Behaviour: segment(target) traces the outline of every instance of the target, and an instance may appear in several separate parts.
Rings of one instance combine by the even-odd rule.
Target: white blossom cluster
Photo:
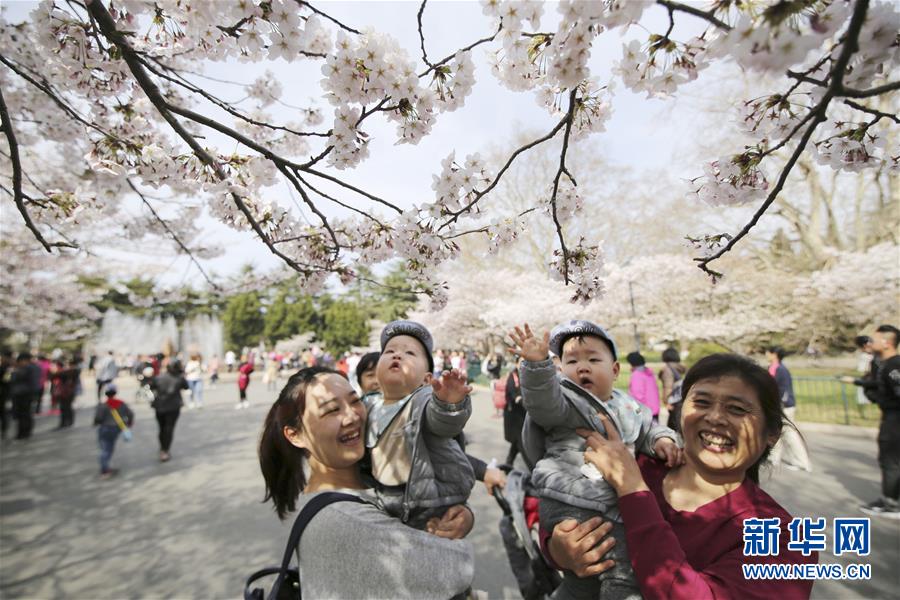
[[[432,188],[435,193],[435,203],[429,207],[429,215],[434,218],[439,218],[458,211],[466,204],[472,201],[477,193],[478,187],[489,183],[492,178],[479,154],[468,155],[462,165],[456,163],[454,151],[441,161],[442,169],[440,176],[432,175]]]
[[[851,5],[843,0],[827,3],[823,2],[811,10],[807,10],[803,3],[785,3],[774,0],[766,0],[754,11],[737,12],[736,21],[731,30],[717,38],[710,49],[711,54],[718,57],[730,56],[744,67],[760,71],[782,71],[804,62],[811,52],[819,48],[847,22],[851,11]]]
[[[638,40],[633,40],[623,47],[623,57],[614,68],[614,73],[620,76],[625,86],[635,92],[645,92],[648,97],[666,97],[674,94],[679,86],[694,80],[698,77],[699,72],[708,66],[709,62],[706,55],[707,43],[703,38],[695,37],[686,42],[682,43],[652,33],[645,44]]]
[[[487,238],[491,253],[514,241],[525,226],[520,217],[498,217],[484,197],[498,182],[476,153],[457,163],[455,151],[446,156],[432,184],[435,199],[388,219],[374,213],[375,198],[363,190],[371,205],[358,204],[364,215],[307,224],[273,200],[272,188],[291,170],[298,176],[297,191],[313,195],[298,178],[333,177],[334,170],[351,169],[367,158],[371,147],[363,123],[378,114],[396,125],[396,143],[416,143],[431,132],[440,113],[461,108],[475,86],[471,50],[425,66],[392,37],[370,30],[360,33],[294,0],[93,0],[99,4],[43,0],[25,25],[0,24],[2,53],[35,82],[9,68],[0,70],[0,79],[21,147],[49,147],[69,165],[25,182],[28,193],[39,198],[31,209],[41,227],[71,229],[96,217],[114,218],[132,179],[143,187],[192,197],[223,223],[242,231],[252,230],[284,255],[311,289],[324,285],[329,272],[352,279],[351,259],[368,265],[398,257],[407,262],[415,283],[439,305],[446,302],[446,285],[432,274],[434,267],[457,256],[455,223],[488,212],[476,231]],[[706,19],[707,30],[685,42],[673,39],[674,17],[686,17],[684,9],[667,5],[672,26],[629,43],[614,71],[629,89],[657,97],[673,95],[712,61],[729,56],[748,69],[775,72],[793,69],[790,89],[745,102],[738,117],[750,140],[741,151],[706,164],[703,176],[693,180],[692,195],[713,206],[742,204],[767,194],[775,147],[789,151],[812,110],[827,99],[829,125],[810,139],[817,159],[837,169],[898,168],[900,149],[889,141],[895,108],[858,93],[854,97],[866,107],[838,114],[841,95],[827,96],[835,63],[847,48],[843,41],[850,15],[862,5],[850,0],[795,2],[763,0],[756,2],[720,2],[696,18]],[[555,118],[572,118],[556,127],[574,139],[604,130],[612,112],[612,83],[601,84],[591,73],[590,60],[598,35],[639,22],[653,3],[634,0],[563,0],[548,27],[543,3],[536,0],[482,0],[483,13],[493,19],[499,35],[476,42],[492,51],[492,71],[507,88],[530,91]],[[282,102],[283,84],[266,68],[245,87],[247,98],[231,103],[213,96],[202,75],[207,61],[292,61],[302,58],[322,62],[321,87],[333,113],[327,130],[311,131],[327,120],[320,107],[298,108],[287,124],[275,123],[273,105]],[[842,85],[864,91],[900,79],[900,8],[896,3],[872,0]],[[601,251],[582,239],[565,260],[558,253],[552,271],[577,285],[576,300],[587,301],[601,291]],[[560,223],[568,222],[583,204],[571,179],[562,177],[555,204]],[[129,44],[160,95],[134,75],[119,46]],[[106,36],[89,11],[103,5],[124,37]],[[165,230],[150,219],[132,219],[127,232],[136,239]],[[197,112],[197,119],[176,110],[163,119],[158,99],[170,106]],[[176,226],[171,229],[197,242],[194,228]],[[11,171],[9,157],[0,157],[5,179]],[[189,208],[175,220],[197,220]],[[196,252],[207,257],[216,249],[199,246]],[[534,209],[550,213],[548,199]],[[25,158],[34,174],[35,152]]]
[[[604,258],[600,245],[590,246],[585,244],[583,236],[576,246],[568,249],[566,257],[560,249],[554,250],[553,258],[549,265],[551,279],[558,281],[568,281],[574,288],[571,298],[571,302],[586,305],[595,299],[603,296],[605,289],[603,280],[604,268]]]
[[[731,157],[726,156],[705,165],[703,176],[693,180],[693,188],[688,197],[695,197],[709,206],[737,206],[758,200],[765,195],[768,185],[768,180],[759,165],[759,154],[755,151],[749,151],[743,154]]]
[[[825,131],[826,137],[814,144],[814,154],[818,163],[827,165],[836,170],[855,172],[885,164],[889,170],[897,172],[897,159],[900,155],[900,147],[895,143],[892,153],[887,149],[887,136],[865,123],[860,124],[844,122],[834,123],[830,129]]]
[[[554,206],[556,219],[562,224],[569,222],[575,215],[581,212],[584,206],[584,199],[578,192],[577,188],[568,177],[560,177],[560,179],[555,199],[553,196],[553,185],[551,184],[546,193],[546,198],[543,202],[543,211],[552,218],[554,214]]]
[[[499,253],[501,248],[514,242],[519,236],[520,232],[524,231],[525,225],[521,217],[517,216],[509,217],[495,217],[487,227],[487,233],[489,241],[488,253],[493,255]]]

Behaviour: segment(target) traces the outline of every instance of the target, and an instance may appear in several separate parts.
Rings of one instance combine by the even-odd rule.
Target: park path
[[[25,442],[5,441],[0,449],[0,598],[63,598],[99,600],[110,598],[239,598],[245,576],[255,569],[275,563],[280,556],[289,526],[279,522],[267,505],[262,505],[263,486],[254,448],[265,411],[276,395],[255,379],[248,394],[254,403],[249,410],[234,410],[237,393],[234,381],[223,381],[216,390],[207,390],[207,405],[203,410],[183,411],[176,430],[171,462],[162,464],[157,461],[156,424],[149,406],[136,406],[135,441],[125,445],[120,438],[113,463],[122,470],[112,481],[99,481],[95,432],[91,425],[93,399],[89,395],[81,397],[75,428],[60,432],[53,431],[57,417],[39,417],[34,438]],[[805,432],[816,467],[813,473],[778,472],[763,486],[795,516],[856,516],[859,502],[875,496],[879,485],[873,432],[838,428]],[[519,598],[497,529],[500,510],[479,482],[471,497],[477,525],[470,536],[476,551],[476,588],[486,590],[491,598]],[[873,522],[872,582],[818,582],[814,588],[813,598],[894,598],[900,584],[900,522],[880,519]],[[475,411],[467,429],[470,453],[486,460],[506,457],[501,420],[493,418],[489,392],[481,387],[474,394]],[[128,379],[120,378],[121,395],[129,399],[135,389]]]

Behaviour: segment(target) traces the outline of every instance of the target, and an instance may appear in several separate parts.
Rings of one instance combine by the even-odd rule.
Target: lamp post
[[[633,291],[633,283],[629,280],[628,284],[629,290],[630,302],[632,318],[632,324],[635,348],[636,353],[640,350],[640,339],[637,325],[636,312]]]

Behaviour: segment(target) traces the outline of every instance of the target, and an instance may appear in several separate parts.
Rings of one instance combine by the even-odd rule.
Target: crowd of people
[[[790,515],[758,486],[761,467],[778,462],[797,469],[811,469],[805,444],[791,417],[796,403],[783,348],[770,348],[767,368],[736,354],[710,354],[687,369],[675,348],[664,350],[662,368],[656,373],[638,351],[624,356],[631,369],[627,393],[613,386],[620,372],[618,349],[610,336],[597,324],[573,320],[542,334],[525,325],[510,333],[510,352],[518,358],[502,384],[504,436],[511,446],[505,462],[510,466],[521,456],[539,498],[537,519],[544,561],[565,574],[554,598],[694,598],[762,596],[809,598],[812,580],[746,580],[739,566],[746,563],[816,564],[819,555],[788,548]],[[430,333],[420,324],[404,321],[387,324],[381,336],[381,351],[360,356],[347,371],[321,366],[302,368],[288,379],[266,417],[258,453],[267,493],[280,517],[314,504],[318,511],[297,546],[303,591],[314,596],[353,597],[375,589],[375,596],[438,598],[461,597],[471,585],[475,567],[471,546],[464,542],[475,520],[465,501],[477,478],[490,487],[507,484],[502,472],[494,481],[466,451],[462,431],[471,411],[465,354],[436,352]],[[900,367],[894,369],[898,332],[879,327],[878,342],[881,371],[875,377],[885,423],[893,420],[900,407]],[[780,551],[770,556],[743,556],[740,533],[745,518],[781,519]],[[885,480],[883,506],[897,499],[884,423],[879,441]],[[483,372],[502,364],[500,355],[480,360]],[[354,502],[326,497],[335,490],[352,495]],[[373,573],[372,556],[390,556]],[[668,424],[659,423],[662,406],[668,407]],[[353,567],[335,573],[336,561]]]
[[[773,557],[735,555],[743,519],[778,517],[784,530],[792,517],[757,485],[763,464],[810,471],[812,467],[805,443],[793,421],[796,399],[784,349],[773,346],[766,351],[767,368],[732,353],[706,356],[687,369],[676,349],[666,348],[656,371],[638,351],[624,355],[629,368],[627,392],[616,387],[621,356],[612,337],[601,326],[585,321],[568,321],[544,333],[524,325],[509,333],[508,351],[516,360],[507,370],[504,353],[436,350],[430,332],[418,322],[394,321],[381,332],[379,352],[332,355],[315,346],[300,352],[227,351],[223,369],[236,374],[239,409],[248,407],[251,375],[259,370],[268,391],[279,391],[264,421],[258,452],[267,495],[281,518],[310,504],[318,495],[336,490],[353,495],[354,502],[325,501],[297,546],[303,591],[313,597],[353,597],[363,593],[380,597],[457,598],[470,589],[475,569],[472,546],[465,540],[475,521],[467,499],[477,480],[489,491],[507,486],[507,470],[520,460],[539,499],[532,516],[545,562],[564,574],[554,598],[689,598],[762,596],[809,598],[811,580],[748,581],[741,575],[740,564],[772,561]],[[216,386],[221,366],[217,355],[205,360],[199,353],[142,355],[122,364],[111,350],[86,365],[97,386],[96,426],[101,479],[113,478],[112,458],[118,438],[130,439],[136,417],[116,382],[124,369],[149,390],[158,428],[159,462],[169,462],[176,425],[183,407],[203,409],[205,385]],[[1,362],[3,437],[13,416],[18,440],[31,436],[35,414],[59,414],[59,429],[74,425],[73,402],[82,391],[82,357],[3,352]],[[900,519],[900,331],[886,324],[856,343],[872,357],[862,378],[848,378],[883,412],[878,441],[882,496],[860,508],[868,514]],[[470,374],[484,373],[494,388],[509,450],[502,469],[467,453],[463,431],[472,413]],[[785,529],[777,561],[809,565],[819,558],[787,547]],[[371,573],[367,556],[391,556]],[[50,408],[42,413],[42,399],[49,390]],[[354,567],[335,574],[336,563]],[[669,419],[659,421],[664,406]]]

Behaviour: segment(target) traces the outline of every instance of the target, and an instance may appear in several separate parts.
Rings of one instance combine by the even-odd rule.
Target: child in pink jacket
[[[652,412],[654,424],[658,424],[658,416],[660,408],[660,402],[659,391],[653,370],[645,366],[645,358],[638,352],[632,352],[625,357],[632,368],[632,373],[629,385],[629,393],[632,397],[648,407]]]

